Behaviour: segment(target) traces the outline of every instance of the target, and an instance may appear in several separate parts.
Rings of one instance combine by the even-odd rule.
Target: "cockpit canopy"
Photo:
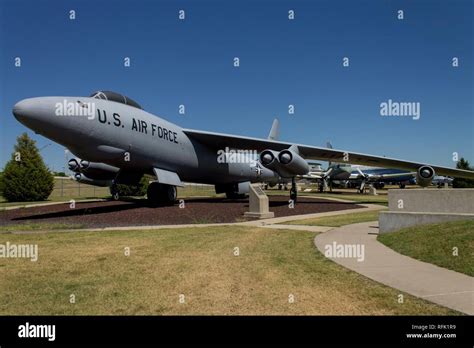
[[[98,91],[91,94],[90,97],[100,99],[118,102],[124,104],[141,109],[143,109],[138,103],[131,99],[123,95],[110,91]]]

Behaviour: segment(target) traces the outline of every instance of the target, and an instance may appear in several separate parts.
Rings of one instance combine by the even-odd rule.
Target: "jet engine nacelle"
[[[110,186],[112,184],[112,180],[108,180],[94,179],[88,177],[82,173],[76,173],[74,176],[75,180],[81,183],[97,186],[104,187]]]
[[[265,167],[269,169],[274,170],[276,171],[279,165],[278,158],[278,152],[271,150],[264,150],[260,155],[260,163]]]
[[[82,160],[80,163],[80,171],[85,174],[89,177],[94,179],[105,180],[109,180],[115,178],[120,169],[116,167],[104,163],[92,162]]]
[[[284,166],[285,170],[286,170],[297,175],[304,175],[308,173],[310,168],[306,160],[299,155],[295,152],[287,149],[288,150],[283,150],[279,153],[278,157],[280,165]]]
[[[435,176],[435,172],[433,168],[429,166],[422,166],[418,168],[416,175],[416,181],[419,186],[426,187],[430,185],[431,185],[432,181]]]
[[[297,175],[306,175],[309,171],[309,166],[307,162],[302,157],[292,150],[286,149],[279,152],[271,150],[267,150],[263,151],[260,155],[260,161],[263,166],[270,169],[275,171],[282,177],[293,177]]]
[[[91,162],[83,160],[76,159],[72,159],[68,161],[68,166],[70,170],[76,173],[81,174],[79,173],[85,174],[88,178],[92,179],[103,180],[109,180],[114,179],[119,171],[119,168],[105,164],[106,163]]]
[[[78,159],[70,159],[68,162],[68,167],[71,171],[78,172],[80,170],[80,166],[79,161]]]

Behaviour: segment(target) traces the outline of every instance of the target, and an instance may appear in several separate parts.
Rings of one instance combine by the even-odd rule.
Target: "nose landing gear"
[[[116,201],[120,199],[120,195],[116,184],[112,184],[110,188],[110,192],[112,196],[112,200]]]
[[[293,177],[290,191],[290,198],[295,204],[297,200],[297,190],[296,186],[295,177]]]

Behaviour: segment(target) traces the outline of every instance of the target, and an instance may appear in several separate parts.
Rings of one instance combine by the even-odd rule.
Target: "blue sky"
[[[277,116],[281,122],[280,139],[323,147],[329,138],[336,148],[448,166],[453,166],[452,153],[457,152],[474,163],[473,52],[473,1],[394,1],[384,0],[362,1],[178,1],[0,0],[0,132],[1,138],[0,169],[10,157],[16,137],[25,130],[36,140],[49,167],[59,171],[64,165],[64,149],[45,138],[34,134],[14,119],[11,110],[15,102],[27,97],[57,95],[88,95],[97,89],[113,90],[131,97],[149,111],[183,127],[266,138],[273,119]],[[389,100],[421,103],[421,118],[415,121],[407,117],[380,117],[380,103]],[[131,68],[123,67],[123,57],[131,57]],[[178,104],[186,105],[186,115],[178,115]],[[350,67],[344,68],[342,64],[342,57],[350,57]],[[186,10],[186,20],[178,20],[179,9]],[[288,115],[288,104],[295,104],[295,115]],[[14,66],[14,57],[22,58],[21,69]],[[404,10],[405,20],[397,20],[398,9]],[[240,57],[240,68],[233,67],[233,57]],[[459,67],[452,68],[452,57],[459,57]],[[295,21],[288,20],[289,9],[295,10]],[[76,10],[76,20],[69,20],[69,10]]]

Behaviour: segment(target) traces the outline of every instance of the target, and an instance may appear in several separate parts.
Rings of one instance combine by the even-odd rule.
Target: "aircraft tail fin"
[[[268,136],[268,140],[278,140],[279,136],[279,120],[276,118],[275,118],[272,124],[272,126]]]
[[[333,147],[330,141],[329,140],[326,142],[326,146],[328,149],[332,149]],[[330,165],[331,167],[332,163],[330,160],[328,163],[329,167]]]

